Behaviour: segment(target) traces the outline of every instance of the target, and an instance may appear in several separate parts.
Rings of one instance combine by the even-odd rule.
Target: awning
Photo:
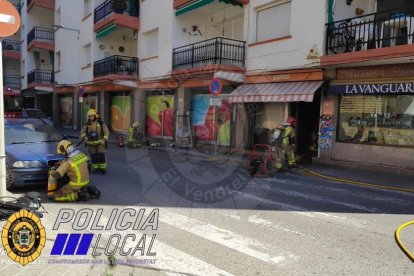
[[[215,1],[216,0],[197,0],[181,7],[176,10],[176,16],[178,16],[185,13],[199,8],[209,4]],[[219,0],[219,2],[223,2],[227,4],[229,4],[236,5],[241,7],[243,6],[241,3],[234,0]]]
[[[97,32],[96,37],[96,39],[98,39],[102,38],[107,35],[114,31],[116,27],[116,24],[110,24],[110,25],[104,28]]]
[[[309,81],[305,82],[292,82],[272,83],[250,84],[241,85],[229,95],[229,100],[231,103],[254,102],[297,102],[301,101],[306,102],[312,102],[313,100],[314,94],[318,88],[322,85],[323,81]]]

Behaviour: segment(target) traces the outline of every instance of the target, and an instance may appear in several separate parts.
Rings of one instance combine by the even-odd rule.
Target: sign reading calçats
[[[410,94],[414,95],[414,83],[385,83],[383,84],[360,84],[338,85],[333,85],[328,88],[328,93],[335,94],[364,94],[368,95],[371,94],[375,95],[376,94]]]

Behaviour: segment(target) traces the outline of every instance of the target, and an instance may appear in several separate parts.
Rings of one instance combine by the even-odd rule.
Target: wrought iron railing
[[[351,18],[326,24],[327,31],[326,50],[327,55],[334,54],[372,49],[378,48],[382,48],[399,45],[412,44],[414,40],[414,10],[414,6],[411,6],[379,12]]]
[[[54,75],[52,70],[48,70],[37,69],[30,71],[28,74],[28,83],[41,83],[54,84]]]
[[[131,16],[138,17],[139,15],[139,0],[107,0],[96,8],[95,7],[94,14],[94,23],[96,23],[109,15],[113,13],[124,14]]]
[[[129,75],[138,76],[138,59],[135,57],[131,57],[115,55],[101,60],[95,61],[94,64],[93,71],[94,77],[98,77],[103,76],[110,74],[123,75]]]
[[[17,40],[12,40],[6,39],[2,41],[2,47],[3,51],[15,51],[20,52],[21,48],[21,42]]]
[[[245,66],[245,41],[236,40],[219,37],[215,38],[196,43],[173,49],[173,70],[191,68],[209,64],[229,64],[239,66]]]
[[[35,27],[28,33],[27,38],[27,44],[30,44],[33,40],[39,41],[54,42],[54,30],[52,29],[45,28],[39,27]]]
[[[4,86],[15,87],[20,87],[21,85],[21,76],[19,75],[5,75],[4,74],[3,79]]]

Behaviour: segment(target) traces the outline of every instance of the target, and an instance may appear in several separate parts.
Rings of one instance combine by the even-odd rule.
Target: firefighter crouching
[[[81,139],[84,139],[91,157],[92,165],[92,174],[98,173],[99,169],[104,175],[107,171],[106,156],[106,151],[107,143],[109,135],[109,131],[107,127],[104,122],[100,119],[98,114],[94,109],[90,109],[87,113],[88,118],[88,122],[86,122],[82,129],[80,136]]]
[[[131,149],[135,149],[141,147],[145,142],[146,146],[148,143],[143,134],[141,130],[140,132],[140,126],[139,122],[135,121],[128,130],[129,132],[128,136],[127,147]]]
[[[81,200],[87,200],[90,198],[100,198],[101,192],[94,186],[90,186],[89,183],[88,158],[86,154],[76,149],[72,142],[65,140],[61,140],[57,146],[57,153],[61,155],[65,155],[65,159],[60,162],[57,168],[53,167],[49,172],[48,195],[58,202],[73,202]]]
[[[277,156],[276,167],[278,169],[282,169],[285,156],[287,156],[288,167],[292,167],[295,166],[295,154],[296,140],[294,127],[296,126],[296,120],[294,116],[289,116],[284,124],[278,127],[280,129],[280,133],[281,137],[279,138],[277,143],[275,143],[275,148]]]

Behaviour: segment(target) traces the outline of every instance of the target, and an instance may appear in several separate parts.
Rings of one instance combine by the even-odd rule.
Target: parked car
[[[4,133],[5,133],[6,169],[6,183],[9,190],[15,187],[31,186],[37,184],[46,184],[47,182],[49,168],[53,166],[63,158],[57,154],[57,145],[60,140],[65,138],[53,128],[43,121],[39,119],[5,119]]]
[[[47,123],[49,125],[53,127],[53,123],[51,119],[51,117],[49,117],[40,109],[28,108],[26,108],[22,110],[23,118],[29,118],[40,119]]]

